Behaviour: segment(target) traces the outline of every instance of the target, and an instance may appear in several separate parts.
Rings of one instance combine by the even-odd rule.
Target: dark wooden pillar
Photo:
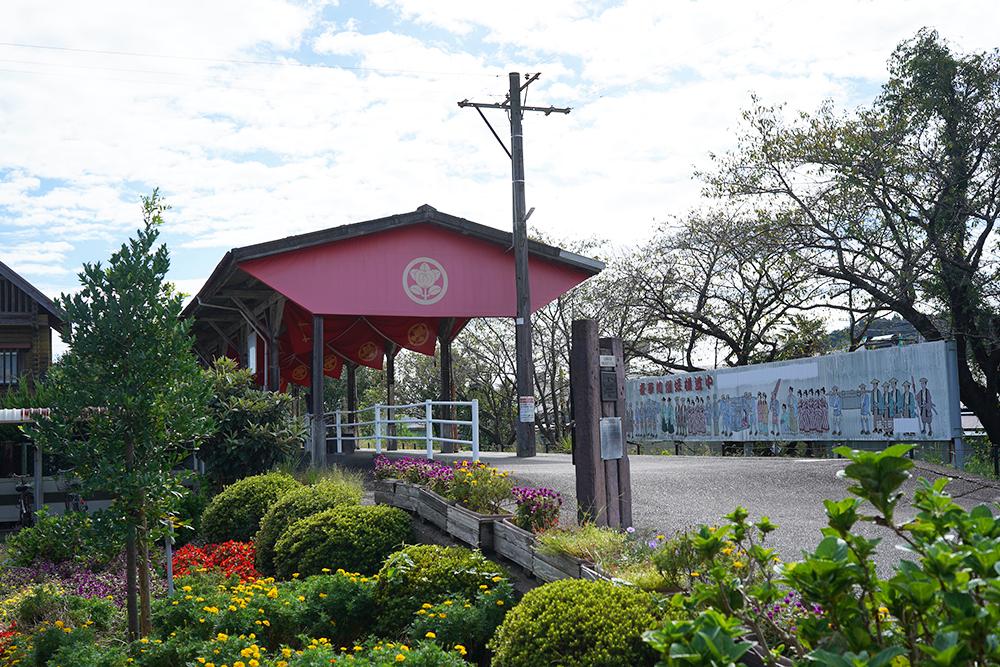
[[[390,421],[394,420],[395,411],[392,407],[395,402],[395,364],[394,360],[397,352],[397,347],[395,343],[387,342],[385,349],[386,359],[385,377],[386,387],[386,419]],[[389,437],[386,442],[386,446],[388,450],[398,450],[398,441],[395,440],[396,430],[394,423],[389,423],[386,429],[386,433]]]
[[[451,347],[454,318],[443,318],[439,326],[440,362],[440,392],[438,401],[454,401],[454,394],[452,363],[452,351]],[[454,406],[442,406],[439,410],[439,419],[454,420],[456,412]],[[441,429],[441,437],[457,439],[457,427],[453,424],[445,424]],[[453,443],[442,442],[441,447],[442,453],[453,453],[457,451],[457,446]]]
[[[572,337],[570,359],[570,367],[573,407],[573,460],[576,470],[576,488],[578,520],[581,524],[591,522],[599,526],[607,526],[605,472],[600,449],[600,420],[601,412],[599,382],[599,352],[597,323],[593,320],[577,320],[572,323]]]
[[[622,449],[620,458],[604,460],[606,493],[608,504],[609,525],[624,528],[632,526],[632,505],[630,467],[627,447],[624,442],[624,434],[629,432],[625,408],[625,373],[622,342],[620,338],[600,338],[599,343],[599,353],[602,361],[600,372],[606,378],[601,387],[601,416],[605,418],[621,418]],[[613,360],[613,368],[603,362]]]
[[[311,407],[312,421],[311,438],[313,465],[322,466],[326,465],[326,427],[324,415],[324,323],[322,315],[313,315],[312,344],[313,350],[311,380]]]
[[[268,348],[268,388],[273,391],[277,391],[281,388],[280,377],[280,353],[278,337],[281,329],[285,297],[278,297],[268,309],[268,328],[269,338],[267,342]]]
[[[357,375],[357,364],[350,362],[345,362],[346,370],[347,394],[347,415],[346,420],[350,422],[358,421],[358,416],[356,412],[358,408]],[[343,454],[353,454],[356,449],[357,443],[353,438],[359,434],[358,427],[350,427],[346,434],[351,436],[352,439],[343,440]]]

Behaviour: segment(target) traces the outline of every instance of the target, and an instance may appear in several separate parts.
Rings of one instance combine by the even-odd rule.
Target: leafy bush
[[[605,667],[652,665],[655,659],[653,651],[643,642],[642,633],[653,627],[657,620],[656,606],[650,594],[602,581],[562,580],[531,590],[506,617],[490,644],[495,655],[493,664],[499,667],[530,667],[553,664]]]
[[[735,666],[754,645],[750,642],[740,640],[747,631],[738,622],[714,610],[708,609],[692,620],[666,620],[661,628],[645,632],[643,638],[664,657],[658,665],[665,667],[699,666],[708,665],[723,667]]]
[[[299,483],[291,476],[281,473],[270,473],[244,478],[226,488],[211,501],[202,516],[202,537],[209,542],[223,542],[231,540],[246,542],[251,540],[259,529],[261,520],[270,508],[286,493],[298,487]]]
[[[425,602],[417,612],[413,621],[406,632],[412,642],[430,637],[447,647],[461,646],[465,648],[470,660],[485,664],[488,659],[487,643],[515,603],[513,588],[508,581],[496,575],[495,587],[478,591],[472,600],[461,597],[445,600],[435,605]]]
[[[359,482],[346,477],[342,480],[324,480],[314,486],[302,487],[291,491],[280,498],[263,517],[255,539],[257,568],[260,572],[271,575],[275,574],[274,561],[274,547],[280,536],[293,523],[316,513],[343,505],[356,505],[360,502],[362,491]]]
[[[447,490],[447,497],[476,512],[488,514],[497,514],[501,512],[503,503],[512,499],[513,484],[507,471],[500,471],[481,462],[470,463],[463,461],[455,467],[454,476]]]
[[[285,644],[301,647],[300,636],[325,637],[339,646],[352,644],[371,630],[376,611],[373,579],[342,571],[285,582],[263,579],[252,582],[227,581],[217,573],[199,574],[179,579],[177,592],[168,599],[154,601],[154,626],[166,643],[174,633],[191,641],[209,640],[219,633],[235,636],[255,634],[260,646],[275,649]],[[182,664],[192,658],[181,656],[177,660]],[[169,650],[176,655],[181,651],[175,648]]]
[[[793,660],[828,666],[905,664],[980,665],[1000,663],[1000,569],[1000,523],[985,505],[966,511],[946,494],[947,479],[921,480],[912,503],[918,514],[912,519],[898,524],[894,515],[903,495],[900,488],[910,475],[909,445],[895,445],[878,452],[855,451],[845,447],[834,450],[851,461],[842,474],[853,482],[849,489],[855,497],[825,502],[828,524],[821,542],[800,561],[775,568],[776,555],[763,545],[766,535],[777,528],[765,518],[752,525],[742,507],[727,516],[728,524],[714,529],[702,526],[693,535],[693,545],[704,566],[691,579],[689,591],[678,600],[691,610],[727,610],[731,617],[723,622],[748,628],[762,653],[782,654]],[[863,521],[883,526],[905,543],[911,558],[900,561],[891,577],[879,578],[872,556],[879,540],[864,536],[856,526]],[[705,659],[726,650],[727,632],[710,635],[692,625],[663,627],[671,645],[651,634],[664,653],[683,643]],[[874,508],[874,514],[861,514],[866,507]]]
[[[292,411],[293,398],[288,394],[263,390],[256,387],[253,375],[249,370],[238,368],[235,361],[219,357],[204,373],[213,390],[209,408],[217,426],[213,435],[201,444],[198,455],[205,463],[207,475],[218,487],[248,476],[263,473],[294,454],[303,445],[305,434],[304,428]]]
[[[44,507],[36,513],[35,526],[21,529],[7,540],[8,555],[13,564],[27,567],[39,561],[59,563],[72,561],[86,565],[103,565],[110,561],[123,548],[123,541],[117,532],[115,520],[108,511],[96,512],[90,515],[77,512],[72,512],[60,515],[49,515]]]
[[[85,641],[78,637],[76,641],[61,646],[51,657],[49,664],[60,666],[99,667],[125,667],[131,663],[126,653],[120,648],[116,646],[101,646]]]
[[[473,600],[480,591],[495,588],[507,580],[506,574],[500,566],[488,560],[479,552],[460,547],[446,547],[435,545],[412,545],[391,555],[378,573],[376,599],[380,614],[378,627],[385,635],[394,635],[401,632],[411,621],[415,613],[425,604],[435,604],[449,598]]]
[[[339,568],[369,574],[376,572],[385,558],[411,537],[411,519],[407,513],[397,508],[378,505],[374,506],[348,506],[326,510],[295,522],[282,533],[274,548],[274,560],[277,577],[288,578],[297,571],[303,575],[318,574],[326,569]]]

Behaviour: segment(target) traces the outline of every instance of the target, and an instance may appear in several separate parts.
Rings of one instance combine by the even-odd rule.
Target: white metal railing
[[[360,441],[373,441],[375,452],[381,454],[385,443],[403,443],[412,442],[422,444],[428,459],[433,459],[435,443],[470,447],[473,460],[479,460],[479,400],[465,401],[437,401],[427,400],[421,403],[389,405],[378,404],[353,411],[337,410],[326,415],[327,428],[333,431],[337,454],[343,453],[343,442],[354,442],[356,447]],[[469,419],[434,418],[434,412],[437,407],[454,408],[456,413],[468,411]]]

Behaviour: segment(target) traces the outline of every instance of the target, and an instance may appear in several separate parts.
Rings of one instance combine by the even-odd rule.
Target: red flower
[[[243,581],[258,579],[261,575],[255,568],[255,548],[253,542],[228,541],[223,543],[205,545],[203,548],[188,544],[175,552],[173,559],[173,567],[175,576],[183,576],[197,571],[217,569],[227,576],[237,576]]]

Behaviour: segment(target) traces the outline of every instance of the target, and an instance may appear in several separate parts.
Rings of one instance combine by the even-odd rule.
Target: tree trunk
[[[138,582],[139,604],[139,631],[141,637],[146,637],[152,632],[151,621],[150,576],[149,549],[149,532],[145,510],[140,510],[139,516],[138,545]]]
[[[127,528],[126,551],[126,573],[128,636],[129,642],[138,639],[139,627],[137,608],[136,562],[137,558],[136,541],[136,528],[129,517],[130,523]]]
[[[135,641],[139,636],[139,618],[137,608],[137,548],[135,516],[129,511],[126,515],[128,521],[126,547],[126,574],[128,633],[128,641]],[[126,469],[127,474],[131,474],[134,470],[135,458],[135,451],[134,444],[130,440],[126,445],[125,457]]]

